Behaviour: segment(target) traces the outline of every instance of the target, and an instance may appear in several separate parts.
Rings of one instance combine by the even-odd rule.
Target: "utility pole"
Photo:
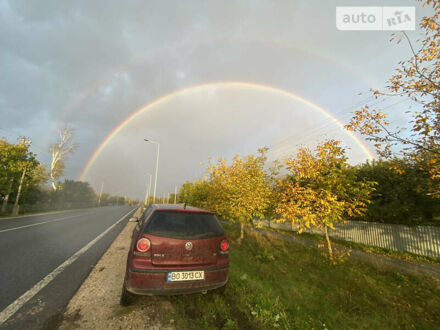
[[[100,206],[102,194],[103,191],[104,181],[102,181],[101,184],[100,192],[98,202],[98,206]]]
[[[160,143],[148,139],[144,139],[144,141],[149,142],[155,144],[157,144],[157,153],[156,162],[155,179],[153,195],[153,198],[154,202],[156,198],[156,194],[158,175],[159,157],[160,151]]]
[[[177,186],[175,186],[174,200],[174,204],[177,204]]]
[[[149,203],[149,198],[151,186],[152,175],[151,174],[147,174],[149,175],[149,181],[146,191],[145,204],[148,205]]]
[[[17,194],[13,208],[12,214],[15,216],[18,215],[19,210],[19,206],[18,204],[21,193],[22,188],[25,176],[27,170],[27,166],[25,166],[23,170],[19,185]]]

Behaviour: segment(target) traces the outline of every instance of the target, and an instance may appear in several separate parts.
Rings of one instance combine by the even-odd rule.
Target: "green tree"
[[[23,189],[23,194],[21,200],[21,204],[38,204],[40,196],[45,184],[48,180],[48,174],[46,168],[42,164],[38,163],[35,167],[31,167],[26,173]]]
[[[429,195],[430,188],[426,184],[430,179],[430,173],[425,169],[421,169],[417,163],[408,159],[391,159],[393,160],[368,162],[355,167],[356,174],[361,180],[378,182],[374,190],[371,195],[371,202],[368,206],[367,212],[361,216],[357,216],[353,219],[359,220],[380,222],[385,223],[394,223],[410,225],[417,225],[434,222],[433,216],[440,211],[440,206],[437,198]]]
[[[3,198],[1,211],[5,212],[8,201],[13,197],[15,201],[16,206],[18,206],[18,197],[24,197],[25,192],[23,189],[24,185],[28,183],[29,178],[30,178],[37,173],[35,169],[39,166],[39,162],[36,159],[35,155],[29,151],[30,142],[24,136],[17,144],[10,143],[5,139],[0,139],[0,196]]]
[[[84,182],[71,180],[66,180],[59,185],[59,189],[52,194],[57,197],[58,203],[62,205],[62,208],[83,207],[89,207],[95,205],[96,201],[96,195],[93,189],[88,182]]]
[[[359,181],[347,162],[345,151],[338,141],[330,140],[317,146],[315,153],[306,148],[301,148],[295,157],[285,159],[285,163],[290,174],[287,179],[280,181],[281,198],[277,210],[279,215],[293,224],[299,224],[299,231],[313,227],[322,228],[325,234],[330,258],[333,260],[333,252],[327,228],[333,229],[336,223],[345,223],[346,218],[365,213],[373,187],[373,182]]]

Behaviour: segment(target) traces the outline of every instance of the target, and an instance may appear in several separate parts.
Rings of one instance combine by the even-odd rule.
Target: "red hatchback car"
[[[139,295],[170,295],[201,292],[205,293],[209,290],[220,288],[227,284],[229,269],[229,244],[220,223],[212,212],[196,208],[170,204],[152,204],[141,216],[133,232],[131,244],[127,260],[126,271],[121,298],[121,304],[126,305],[130,302],[132,294]]]

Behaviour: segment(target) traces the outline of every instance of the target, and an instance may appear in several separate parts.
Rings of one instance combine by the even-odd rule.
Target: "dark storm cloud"
[[[274,86],[296,92],[336,112],[358,101],[357,93],[384,82],[394,66],[409,50],[403,47],[390,46],[388,33],[343,33],[335,29],[334,14],[336,5],[352,5],[351,1],[115,1],[54,1],[0,0],[0,133],[12,139],[21,134],[30,136],[42,160],[48,162],[47,147],[56,137],[56,128],[67,122],[76,128],[76,139],[80,146],[67,165],[67,177],[77,177],[88,158],[114,127],[143,105],[171,92],[190,86],[215,81],[250,81]],[[164,160],[174,164],[188,157],[188,148],[171,142],[181,139],[170,130],[170,136],[164,137],[174,149]],[[205,150],[191,150],[189,157],[196,157],[196,153],[208,155],[214,147],[219,153],[234,154],[234,146],[211,143],[200,146]],[[169,117],[160,117],[147,133],[155,134],[154,127],[167,131]],[[168,182],[182,182],[190,170],[178,173]],[[260,140],[268,140],[277,134],[277,127],[271,127]],[[243,136],[256,136],[245,124],[241,128]],[[367,5],[396,5],[395,2],[369,1]],[[112,178],[115,186],[122,186],[123,182],[134,178]],[[194,162],[183,162],[180,168],[191,169]],[[416,5],[411,1],[403,1],[398,5]],[[217,106],[231,107],[230,102]],[[139,196],[139,189],[130,192]]]

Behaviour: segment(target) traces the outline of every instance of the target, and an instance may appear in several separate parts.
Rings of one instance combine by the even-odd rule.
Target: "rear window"
[[[166,211],[156,211],[152,216],[145,227],[144,232],[148,234],[173,238],[196,239],[200,239],[214,237],[224,235],[223,229],[214,214],[201,213]]]

